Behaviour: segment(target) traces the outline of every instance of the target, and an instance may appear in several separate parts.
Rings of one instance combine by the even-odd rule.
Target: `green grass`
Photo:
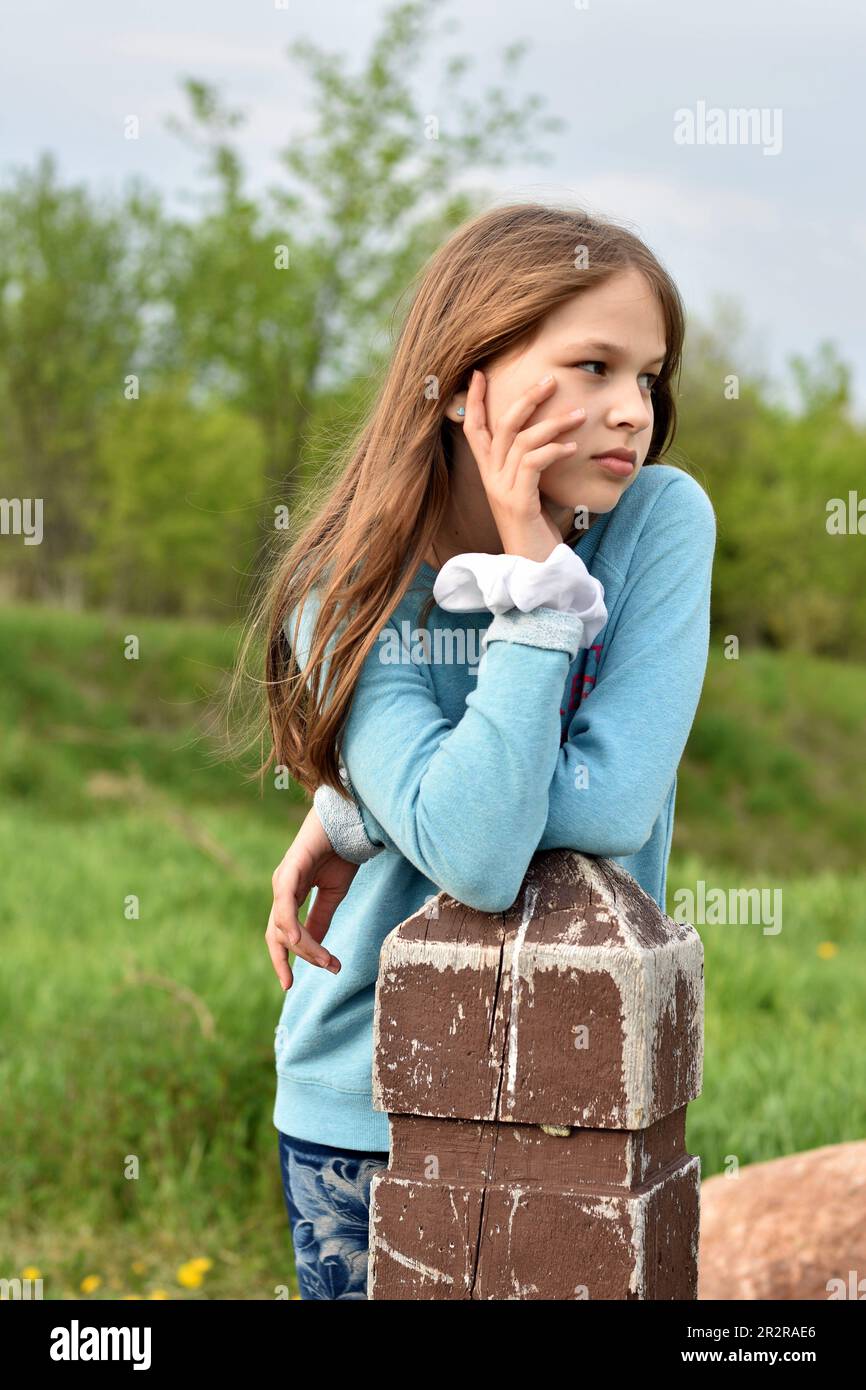
[[[92,773],[144,779],[148,786],[175,798],[179,807],[217,802],[257,816],[265,825],[287,796],[270,789],[270,801],[262,797],[258,783],[242,780],[248,772],[216,757],[206,735],[214,709],[212,700],[232,665],[237,634],[230,629],[182,621],[111,618],[93,614],[70,615],[35,607],[0,608],[0,715],[6,735],[0,750],[0,795],[24,803],[51,806],[69,816],[115,815],[111,797],[104,807],[87,786]],[[130,633],[139,639],[139,659],[125,659],[125,640]]]
[[[698,713],[678,775],[676,849],[731,866],[731,870],[792,875],[833,870],[844,872],[860,867],[866,836],[866,667],[798,653],[742,650],[738,661],[729,661],[713,649]]]
[[[154,813],[131,809],[77,824],[28,809],[0,818],[0,854],[9,868],[4,893],[12,918],[7,931],[0,1003],[8,1045],[2,1063],[4,1179],[0,1215],[13,1247],[4,1251],[3,1270],[35,1263],[53,1283],[54,1296],[73,1296],[83,1274],[94,1272],[120,1280],[126,1292],[137,1286],[122,1279],[133,1258],[152,1262],[152,1286],[179,1290],[172,1271],[194,1255],[215,1260],[206,1285],[214,1297],[273,1297],[273,1285],[291,1282],[291,1259],[277,1167],[276,1136],[270,1113],[273,1101],[273,1036],[283,996],[266,954],[263,935],[270,906],[269,876],[291,837],[276,819],[268,829],[225,811],[199,812],[210,834],[230,848],[245,876],[239,879],[160,822]],[[139,920],[127,920],[123,903],[132,892],[140,898]],[[131,1157],[138,1162],[138,1178],[125,1177]]]
[[[687,1135],[689,1151],[701,1155],[703,1177],[722,1171],[730,1154],[743,1163],[762,1161],[790,1152],[861,1138],[866,1130],[866,1073],[861,1062],[866,1042],[863,1001],[866,984],[866,871],[846,876],[830,873],[783,879],[747,874],[734,876],[710,870],[704,861],[672,859],[668,882],[668,911],[674,913],[678,888],[696,889],[697,880],[720,889],[751,887],[781,890],[781,930],[773,934],[757,923],[695,923],[704,945],[705,1015],[705,1057],[702,1095],[689,1106]]]
[[[0,1187],[0,1274],[9,1278],[31,1265],[41,1270],[46,1298],[77,1297],[84,1275],[102,1277],[93,1298],[166,1292],[172,1298],[274,1298],[277,1285],[296,1291],[271,1118],[274,1094],[273,1037],[283,999],[262,940],[271,900],[270,875],[305,812],[301,796],[243,781],[238,767],[216,761],[203,733],[206,706],[234,652],[233,633],[201,625],[77,616],[23,607],[0,610],[0,716],[8,732],[0,758],[3,940],[0,997],[4,1043],[0,1060],[2,1183]],[[775,937],[755,925],[697,925],[705,945],[706,1045],[703,1095],[689,1107],[688,1148],[701,1156],[704,1177],[723,1170],[730,1154],[743,1163],[861,1136],[866,1126],[863,1005],[866,989],[862,807],[865,803],[864,668],[761,652],[712,662],[701,709],[679,777],[676,832],[668,882],[669,912],[679,887],[779,887],[783,893],[783,928]],[[213,1261],[200,1289],[181,1288],[177,1267],[201,1255]],[[141,660],[123,661],[122,638],[131,630],[141,637]],[[131,894],[140,901],[137,919],[124,914]]]

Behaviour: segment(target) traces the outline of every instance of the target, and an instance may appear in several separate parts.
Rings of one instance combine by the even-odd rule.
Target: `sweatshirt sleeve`
[[[646,843],[666,800],[693,723],[705,675],[708,654],[712,568],[716,536],[715,515],[708,495],[691,476],[682,473],[660,492],[635,547],[613,629],[608,627],[596,682],[571,719],[567,740],[559,750],[549,792],[548,816],[537,849],[568,848],[605,857],[633,855]]]
[[[428,669],[411,654],[393,617],[388,619],[361,667],[339,748],[348,787],[355,795],[369,840],[398,851],[432,883],[472,908],[490,912],[504,911],[515,901],[548,817],[548,790],[557,762],[560,739],[559,703],[569,666],[582,642],[583,623],[575,613],[539,608],[531,612],[496,615],[487,630],[474,688],[469,692],[461,719],[452,725],[436,702]],[[305,664],[314,598],[309,598],[302,616],[298,658]],[[292,618],[284,627],[290,643],[294,640]]]
[[[669,792],[693,723],[705,675],[708,651],[712,568],[716,538],[716,519],[708,496],[692,477],[681,473],[658,495],[634,550],[616,619],[605,631],[604,656],[593,690],[573,715],[566,742],[559,749],[549,789],[547,820],[535,849],[569,848],[609,858],[634,854],[647,842]],[[338,854],[359,864],[393,845],[363,806],[343,800],[329,787],[319,787],[314,799],[322,824]],[[503,624],[529,616],[510,613],[493,620]]]

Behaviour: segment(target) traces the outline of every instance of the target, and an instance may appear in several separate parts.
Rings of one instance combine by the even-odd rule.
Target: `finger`
[[[339,973],[341,966],[339,959],[320,945],[313,935],[302,926],[300,933],[300,938],[294,950],[295,956],[304,959],[309,963],[327,969],[332,973]],[[278,925],[274,931],[278,939],[284,939]]]
[[[576,429],[585,422],[586,412],[582,407],[577,410],[543,420],[519,432],[516,436],[508,456],[501,477],[506,486],[514,488],[518,473],[529,452],[538,450],[541,446],[553,441],[566,430]],[[576,443],[574,448],[567,448],[566,455],[556,454],[544,456],[547,464],[557,458],[576,452]],[[574,441],[562,441],[563,445],[570,444]]]
[[[314,864],[311,856],[298,842],[298,836],[272,875],[272,890],[278,918],[291,939],[293,930],[298,931],[297,909],[305,900],[313,885]],[[289,903],[295,904],[293,913]],[[294,914],[294,929],[291,920]]]
[[[268,941],[269,953],[273,967],[284,991],[291,989],[293,982],[293,973],[289,964],[288,952],[284,946],[276,940]]]
[[[586,422],[586,412],[583,407],[578,409],[544,419],[520,431],[516,437],[514,447],[524,453],[536,448],[553,440],[567,430],[576,429]]]
[[[489,462],[492,439],[487,421],[485,400],[486,392],[486,379],[484,373],[476,369],[473,373],[467,395],[463,428],[473,454],[480,467],[486,468]]]
[[[274,891],[274,904],[273,909],[275,923],[285,935],[293,950],[296,950],[301,934],[301,927],[298,915],[298,909],[305,900],[309,891],[307,875],[303,874],[297,863],[288,860],[284,865],[279,875]]]
[[[554,462],[574,455],[577,448],[576,442],[571,441],[563,443],[551,443],[526,453],[519,461],[516,483],[520,489],[521,478],[525,483],[526,492],[530,495],[537,491],[539,474]]]
[[[289,962],[289,952],[287,946],[277,938],[273,925],[273,913],[271,913],[265,937],[272,965],[283,989],[288,990],[293,982],[293,975]]]
[[[542,379],[519,396],[500,416],[493,432],[492,454],[495,465],[501,469],[519,430],[543,400],[547,398],[555,385],[555,378],[550,374],[547,379]]]
[[[285,884],[281,886],[281,896],[275,898],[272,910],[274,930],[294,954],[321,968],[325,968],[337,973],[341,967],[338,958],[320,943],[328,925],[320,931],[310,929],[306,923],[301,923],[298,914],[299,893],[292,888],[293,875],[287,870]],[[334,909],[333,905],[327,916],[329,924]],[[317,890],[314,905],[318,902],[321,890]]]
[[[307,913],[304,926],[308,933],[320,942],[328,930],[335,911],[345,896],[345,890],[335,891],[327,891],[320,888],[317,892],[313,903]]]

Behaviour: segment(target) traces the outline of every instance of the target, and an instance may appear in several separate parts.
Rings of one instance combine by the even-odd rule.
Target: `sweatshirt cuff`
[[[490,641],[502,640],[565,651],[572,661],[582,646],[591,644],[592,638],[587,643],[584,620],[575,613],[542,606],[530,612],[523,612],[516,608],[494,616],[482,638],[481,646],[484,653]]]
[[[356,801],[348,802],[334,789],[326,784],[316,788],[313,799],[316,811],[333,849],[341,858],[356,864],[361,864],[380,853],[384,846],[376,845],[368,836]],[[341,775],[347,790],[351,791],[351,787]]]

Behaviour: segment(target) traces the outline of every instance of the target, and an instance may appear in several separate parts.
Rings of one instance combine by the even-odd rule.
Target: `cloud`
[[[286,39],[277,44],[243,45],[230,39],[201,33],[178,33],[165,31],[149,33],[128,32],[111,35],[107,48],[114,56],[137,61],[148,60],[164,63],[174,68],[203,66],[229,68],[235,78],[246,70],[287,71],[289,64],[285,53]]]

